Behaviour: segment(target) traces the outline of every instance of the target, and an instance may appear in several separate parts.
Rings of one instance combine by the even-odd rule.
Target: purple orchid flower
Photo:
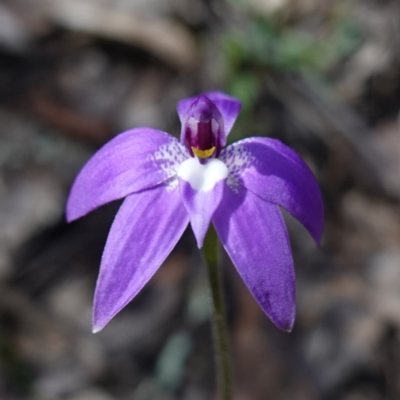
[[[268,317],[282,330],[290,331],[294,323],[295,313],[295,282],[293,261],[287,230],[279,207],[285,209],[305,226],[318,244],[321,238],[323,221],[323,208],[319,188],[311,171],[297,154],[278,140],[261,137],[244,139],[225,148],[227,137],[241,108],[241,103],[236,99],[220,92],[209,92],[199,96],[182,100],[176,106],[182,126],[180,141],[165,132],[145,127],[133,129],[118,135],[97,152],[83,168],[73,184],[67,205],[67,220],[72,221],[109,202],[126,197],[112,225],[103,254],[94,300],[93,331],[98,332],[125,306],[132,300],[155,273],[172,250],[190,221],[199,249],[202,245],[211,220],[224,247],[247,287]]]

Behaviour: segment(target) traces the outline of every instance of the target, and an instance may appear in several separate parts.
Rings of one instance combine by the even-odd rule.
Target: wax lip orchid
[[[220,92],[209,92],[200,96],[181,100],[176,107],[182,126],[180,141],[162,131],[146,127],[133,129],[118,135],[97,152],[83,168],[73,184],[67,205],[67,220],[72,221],[109,202],[126,197],[112,225],[103,254],[94,300],[93,327],[94,333],[100,330],[126,305],[131,301],[155,273],[172,250],[190,221],[199,249],[212,222],[221,241],[242,279],[263,310],[278,327],[287,331],[291,330],[295,316],[295,283],[293,262],[288,235],[280,207],[287,211],[304,225],[318,243],[322,234],[323,208],[319,188],[311,171],[297,154],[278,140],[262,137],[244,139],[225,148],[227,137],[242,107],[238,100]]]

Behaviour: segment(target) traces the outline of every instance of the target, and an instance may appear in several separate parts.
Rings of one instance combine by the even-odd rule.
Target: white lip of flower
[[[220,159],[209,159],[205,164],[201,164],[199,160],[196,157],[185,160],[179,167],[177,173],[178,177],[188,182],[194,190],[202,192],[207,192],[213,189],[218,182],[228,177],[228,168]]]

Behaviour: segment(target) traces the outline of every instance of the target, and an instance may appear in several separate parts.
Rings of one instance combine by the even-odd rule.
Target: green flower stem
[[[207,270],[212,299],[213,313],[213,319],[212,317],[214,345],[216,356],[218,378],[218,382],[220,394],[222,400],[232,400],[232,388],[231,367],[229,349],[229,340],[227,328],[225,303],[224,302],[224,295],[221,274],[219,266],[219,243],[217,235],[213,227],[211,226],[206,236],[204,243],[203,252]]]

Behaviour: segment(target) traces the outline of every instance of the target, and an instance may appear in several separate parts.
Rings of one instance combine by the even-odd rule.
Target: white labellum
[[[205,192],[209,191],[214,188],[215,184],[221,180],[226,179],[228,175],[228,169],[222,161],[216,158],[208,159],[205,164],[201,164],[198,159],[198,158],[194,157],[186,160],[178,167],[178,177],[188,182],[194,190]]]

